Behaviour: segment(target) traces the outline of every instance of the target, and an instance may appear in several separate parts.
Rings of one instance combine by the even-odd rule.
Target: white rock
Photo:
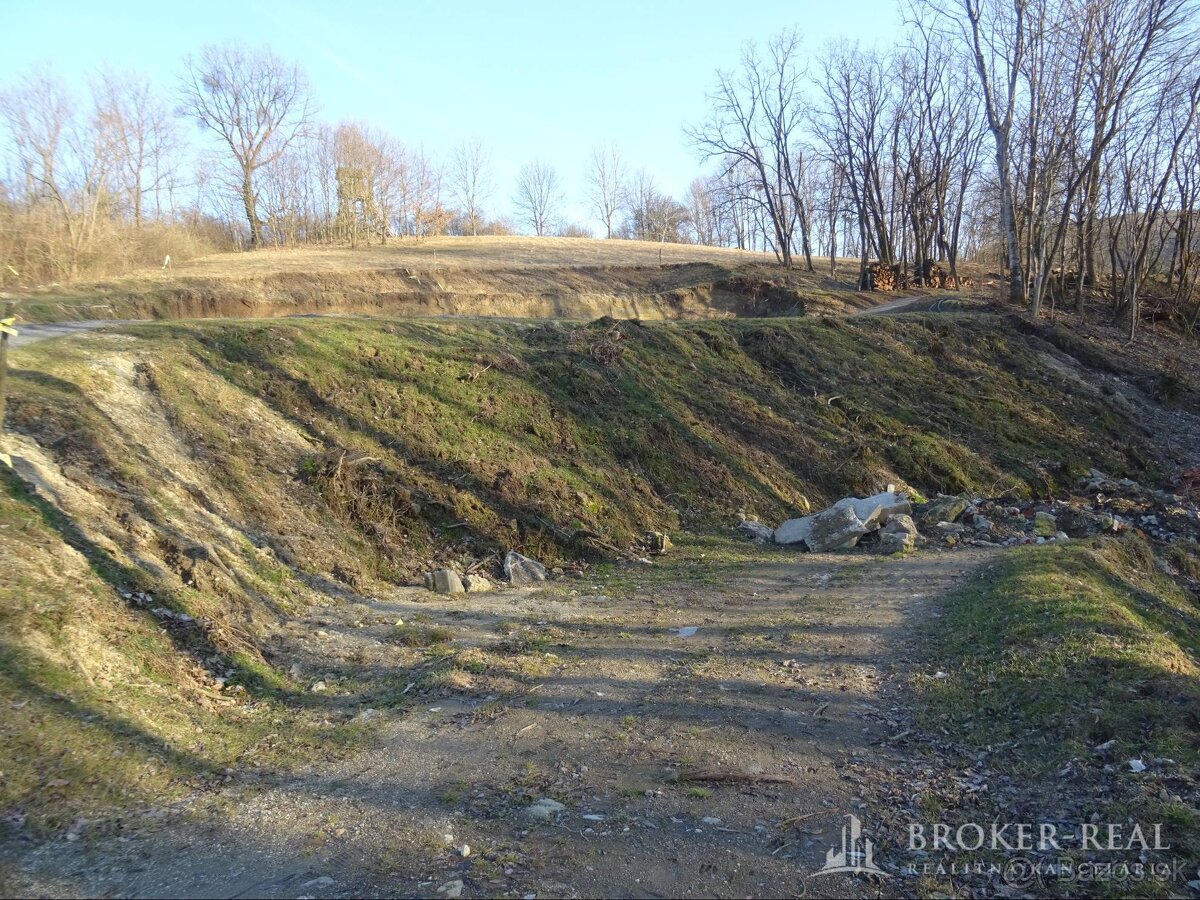
[[[537,821],[549,822],[553,816],[559,813],[564,812],[566,808],[563,804],[549,798],[542,798],[531,805],[524,810],[524,815]]]
[[[877,510],[870,524],[863,521],[850,504],[840,506],[836,505],[810,517],[812,521],[805,542],[809,549],[814,552],[827,552],[854,547],[860,538],[878,527]]]
[[[425,583],[427,588],[440,594],[453,594],[462,593],[466,590],[457,572],[451,569],[443,569],[430,572],[425,574]]]
[[[800,518],[787,520],[779,525],[774,531],[772,536],[775,543],[785,545],[802,543],[806,541],[811,531],[812,521],[811,515]]]
[[[774,537],[774,531],[763,523],[748,520],[738,523],[737,529],[757,541],[771,542]]]
[[[907,495],[901,492],[885,492],[865,498],[845,498],[834,504],[834,508],[847,506],[853,510],[860,520],[867,524],[874,522],[883,524],[894,514],[911,514],[913,508]]]
[[[464,584],[467,592],[487,592],[493,589],[492,583],[485,577],[477,574],[467,574],[464,579]]]
[[[505,555],[504,566],[504,571],[510,582],[515,585],[527,585],[546,580],[546,569],[542,563],[524,556],[514,551],[510,551]]]

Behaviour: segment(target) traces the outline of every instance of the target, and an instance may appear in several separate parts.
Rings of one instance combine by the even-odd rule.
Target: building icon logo
[[[886,877],[890,874],[876,866],[873,859],[874,845],[870,839],[864,837],[861,822],[855,815],[851,814],[846,817],[850,822],[841,829],[841,852],[832,847],[827,851],[825,865],[813,875],[841,873],[846,874],[868,874]]]

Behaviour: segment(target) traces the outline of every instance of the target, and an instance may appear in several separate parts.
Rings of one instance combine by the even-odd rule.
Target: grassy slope
[[[58,519],[9,480],[3,484],[3,554],[30,571],[57,570],[49,550],[72,541],[87,557],[67,582],[29,580],[3,586],[4,676],[13,693],[39,696],[27,715],[7,718],[0,755],[9,759],[0,804],[60,815],[44,785],[66,780],[83,801],[137,776],[143,758],[176,775],[222,764],[255,737],[247,722],[278,722],[303,734],[303,695],[258,654],[263,625],[351,584],[365,591],[440,564],[461,564],[513,546],[554,563],[626,547],[644,529],[726,530],[740,508],[771,522],[844,495],[903,481],[922,491],[1047,492],[1087,464],[1140,478],[1148,464],[1126,421],[1043,364],[1035,340],[1007,333],[996,320],[809,319],[648,325],[603,321],[575,328],[550,324],[312,321],[148,324],[84,341],[49,342],[15,353],[9,422],[52,455],[68,515]],[[250,692],[234,713],[207,709],[188,673],[215,658],[236,669]],[[77,774],[53,747],[85,748],[100,724],[132,748],[108,775]],[[167,643],[149,613],[128,608],[119,591],[137,585],[153,590],[158,603],[194,616],[204,628]],[[98,655],[146,678],[88,681],[88,662]],[[222,566],[191,564],[186,553],[193,543],[207,544]],[[158,687],[130,694],[144,680]]]
[[[922,725],[952,737],[967,758],[991,749],[993,778],[1013,777],[1020,786],[1044,785],[1039,812],[1051,816],[1069,794],[1090,798],[1085,816],[1098,811],[1102,822],[1165,822],[1167,838],[1178,857],[1200,856],[1200,825],[1187,802],[1159,798],[1160,786],[1173,794],[1187,784],[1173,779],[1193,773],[1200,760],[1197,730],[1200,725],[1200,618],[1194,601],[1157,570],[1151,549],[1136,537],[1022,549],[1004,558],[948,602],[924,638],[930,665],[947,672],[948,679],[918,678],[915,687],[922,701]],[[1142,756],[1154,770],[1152,756],[1175,760],[1162,782],[1129,774],[1128,759]],[[1118,744],[1110,758],[1099,758],[1092,749],[1114,738]],[[980,811],[969,810],[963,819],[979,821]],[[942,812],[939,821],[954,821],[953,813]],[[1074,773],[1064,777],[1060,771],[1069,764]]]
[[[1193,603],[1155,569],[1153,557],[1145,544],[1134,537],[1023,550],[999,562],[951,602],[930,638],[931,653],[954,678],[931,682],[925,691],[934,720],[955,723],[959,734],[977,745],[1023,739],[1052,719],[1058,727],[1053,739],[1038,743],[1038,754],[1023,761],[1045,776],[1074,756],[1086,757],[1092,747],[1116,737],[1128,757],[1144,751],[1190,763],[1197,761],[1196,728],[1200,721],[1200,669],[1194,659],[1200,652],[1200,618]]]
[[[276,515],[267,486],[303,499],[304,515],[322,528],[330,517],[347,527],[345,552],[314,561],[351,568],[367,548],[374,576],[411,577],[436,553],[450,524],[476,549],[518,546],[555,560],[580,554],[590,535],[625,548],[642,530],[727,524],[741,508],[770,522],[850,493],[876,490],[893,480],[926,491],[1044,494],[1090,464],[1118,474],[1144,475],[1148,459],[1121,416],[1045,367],[1030,341],[1004,334],[993,320],[942,322],[831,319],[649,326],[605,321],[577,329],[548,325],[322,322],[186,324],[129,329],[139,340],[120,344],[136,356],[181,441],[236,498],[242,516],[259,521]],[[18,373],[11,421],[57,440],[89,465],[112,455],[114,440],[87,394],[104,388],[80,373],[83,356],[31,352],[41,373]],[[255,398],[305,436],[312,453],[250,440],[227,419],[239,397]],[[359,467],[335,466],[342,450],[373,458]]]
[[[144,574],[124,569],[94,548],[62,514],[27,492],[6,469],[0,471],[0,558],[5,561],[5,576],[0,582],[0,693],[5,710],[0,722],[0,815],[24,815],[34,832],[61,831],[77,819],[96,820],[137,802],[162,806],[192,788],[221,778],[225,767],[264,762],[280,765],[302,758],[314,748],[337,746],[340,735],[314,715],[301,714],[273,693],[252,689],[240,703],[216,691],[200,665],[212,651],[199,635],[163,629],[150,613],[132,609],[116,596],[115,586],[152,586]],[[290,734],[287,746],[269,753],[282,727]]]

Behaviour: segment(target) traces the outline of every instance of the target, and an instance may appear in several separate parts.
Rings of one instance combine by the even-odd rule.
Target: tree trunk
[[[805,258],[807,272],[815,272],[812,255],[809,222],[807,212],[802,205],[800,208],[800,224],[802,251]]]
[[[865,215],[860,215],[859,220],[860,242],[860,266],[858,282],[858,287],[859,291],[868,289],[867,284],[867,276],[869,264],[869,258],[867,246],[867,225]]]
[[[830,218],[830,274],[831,278],[836,276],[837,235],[836,222],[835,216]]]
[[[256,211],[256,200],[253,189],[252,180],[252,171],[248,168],[244,170],[242,189],[242,197],[245,211],[250,229],[250,248],[255,249],[261,246],[262,242],[261,224]]]
[[[1012,194],[1010,175],[1008,168],[1007,147],[1000,151],[998,170],[1001,192],[1001,227],[1005,237],[1007,254],[1009,277],[1009,295],[1012,302],[1022,304],[1026,301],[1026,283],[1021,259],[1019,241],[1016,228],[1015,213]]]

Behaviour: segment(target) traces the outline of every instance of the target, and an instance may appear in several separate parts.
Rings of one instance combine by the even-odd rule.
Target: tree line
[[[83,98],[45,66],[25,73],[0,89],[0,130],[4,151],[0,182],[0,284],[43,283],[106,275],[222,249],[382,241],[440,235],[512,234],[522,230],[538,235],[591,236],[590,230],[566,220],[564,181],[553,162],[533,159],[519,169],[509,199],[516,218],[491,213],[500,192],[489,147],[481,138],[465,139],[440,159],[377,125],[354,122],[328,123],[319,119],[305,71],[268,50],[232,45],[210,46],[185,60],[178,85],[162,89],[138,73],[105,68],[91,76]],[[721,232],[692,232],[690,209],[659,190],[645,169],[633,173],[615,144],[595,149],[585,186],[587,204],[604,226],[604,236],[650,240],[719,242]]]
[[[1047,303],[1083,306],[1086,289],[1105,288],[1115,315],[1136,332],[1143,292],[1151,276],[1163,276],[1167,302],[1194,332],[1200,313],[1196,295],[1200,256],[1196,232],[1200,163],[1200,8],[1193,0],[915,0],[907,9],[907,31],[892,49],[877,50],[839,41],[808,57],[796,31],[784,31],[761,49],[747,46],[736,69],[718,72],[707,118],[686,133],[702,157],[718,166],[710,195],[731,215],[740,207],[784,264],[814,269],[814,252],[824,253],[835,270],[839,253],[858,257],[860,284],[873,260],[908,275],[944,262],[955,280],[962,258],[996,263],[1013,299],[1038,315]]]
[[[1200,317],[1195,298],[1200,269],[1196,223],[1200,178],[1200,14],[1196,0],[906,0],[904,29],[891,47],[865,48],[845,40],[807,49],[798,30],[784,30],[762,46],[746,45],[734,67],[717,71],[708,94],[708,115],[683,130],[704,169],[681,198],[663,191],[613,143],[596,146],[587,162],[582,198],[604,237],[700,243],[772,252],[784,266],[837,271],[839,260],[856,259],[860,285],[875,264],[918,278],[935,263],[947,265],[952,281],[965,259],[997,267],[1012,300],[1038,311],[1105,291],[1117,316],[1136,328],[1145,287],[1153,276],[1165,283],[1157,298]],[[0,247],[8,279],[65,280],[218,247],[378,241],[442,234],[589,234],[565,219],[565,184],[554,162],[534,159],[520,168],[513,186],[501,193],[486,141],[470,138],[438,158],[375,124],[321,122],[304,71],[269,51],[224,44],[185,59],[179,83],[167,90],[134,73],[103,70],[90,79],[85,102],[46,70],[30,71],[0,90],[5,165],[0,186]],[[514,220],[492,212],[504,198],[515,212]]]

